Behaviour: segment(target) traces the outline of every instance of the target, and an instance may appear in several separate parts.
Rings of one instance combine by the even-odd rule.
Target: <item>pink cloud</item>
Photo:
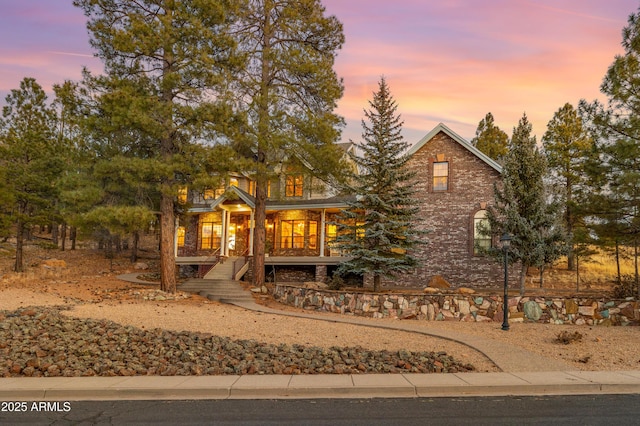
[[[405,134],[412,135],[424,134],[441,120],[465,137],[473,137],[478,122],[490,110],[499,125],[509,134],[525,110],[533,123],[535,133],[541,134],[555,111],[566,102],[577,103],[580,98],[592,99],[598,97],[600,83],[615,54],[621,53],[620,34],[629,14],[638,10],[637,0],[467,0],[432,1],[418,0],[322,0],[328,13],[336,15],[344,24],[346,42],[336,61],[336,72],[344,78],[345,94],[339,103],[339,111],[349,123],[344,135],[359,139],[362,110],[367,107],[380,76],[385,75],[405,120]],[[26,2],[4,2],[0,22],[0,87],[2,92],[15,88],[24,76],[33,76],[46,88],[65,79],[78,79],[83,64],[94,70],[101,69],[100,61],[92,57],[85,25],[86,17],[68,1],[30,0]]]

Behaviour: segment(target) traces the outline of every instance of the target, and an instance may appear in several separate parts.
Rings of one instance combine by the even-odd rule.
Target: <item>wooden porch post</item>
[[[174,244],[174,257],[177,258],[178,256],[178,234],[179,222],[179,218],[180,217],[176,216],[175,221]]]
[[[254,228],[255,224],[254,223],[255,219],[254,210],[252,209],[250,213],[249,228],[250,231],[249,236],[249,250],[248,252],[250,256],[253,256],[254,250]]]
[[[223,256],[227,256],[227,240],[228,236],[227,225],[228,227],[227,218],[227,211],[223,209],[222,212],[222,231],[221,242],[220,255]]]
[[[320,238],[320,257],[324,257],[325,253],[325,237],[326,215],[326,209],[322,209],[321,216]]]

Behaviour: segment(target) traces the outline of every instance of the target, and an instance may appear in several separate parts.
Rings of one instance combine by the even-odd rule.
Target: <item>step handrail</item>
[[[249,256],[248,254],[249,252],[247,248],[240,256],[239,258],[234,261],[233,265],[232,278],[237,281],[239,277],[235,276],[237,275],[241,272],[244,267],[248,262]]]
[[[202,275],[202,277],[206,276],[207,273],[212,269],[219,263],[221,258],[220,255],[221,248],[217,248],[212,254],[205,259],[204,263],[205,265],[210,264],[211,264],[211,268],[210,268],[205,272]]]

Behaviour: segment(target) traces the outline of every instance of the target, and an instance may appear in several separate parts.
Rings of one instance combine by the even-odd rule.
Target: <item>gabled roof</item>
[[[407,156],[411,156],[414,154],[439,133],[443,132],[456,142],[480,159],[499,173],[502,173],[502,166],[494,160],[482,152],[448,127],[442,123],[440,123],[418,142],[407,151]]]
[[[230,198],[231,194],[234,194],[251,208],[255,208],[255,198],[248,193],[235,186],[229,186],[222,195],[214,200],[209,204],[211,209],[214,209],[225,201]]]
[[[296,200],[267,200],[267,209],[272,210],[308,209],[327,208],[344,208],[348,207],[348,202],[353,201],[354,197],[350,196],[340,195],[321,199]]]
[[[267,210],[282,210],[324,208],[343,208],[348,206],[348,202],[353,197],[347,196],[334,196],[323,199],[303,199],[273,200],[267,199],[266,204]],[[193,207],[189,211],[193,213],[200,213],[212,211],[229,199],[234,199],[232,194],[241,200],[254,210],[255,206],[255,197],[240,188],[233,186],[229,186],[222,195],[215,199],[207,202],[206,206]]]

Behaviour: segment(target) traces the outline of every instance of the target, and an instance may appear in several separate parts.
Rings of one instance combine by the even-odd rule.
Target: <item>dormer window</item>
[[[286,175],[285,194],[286,197],[303,197],[303,175]]]

